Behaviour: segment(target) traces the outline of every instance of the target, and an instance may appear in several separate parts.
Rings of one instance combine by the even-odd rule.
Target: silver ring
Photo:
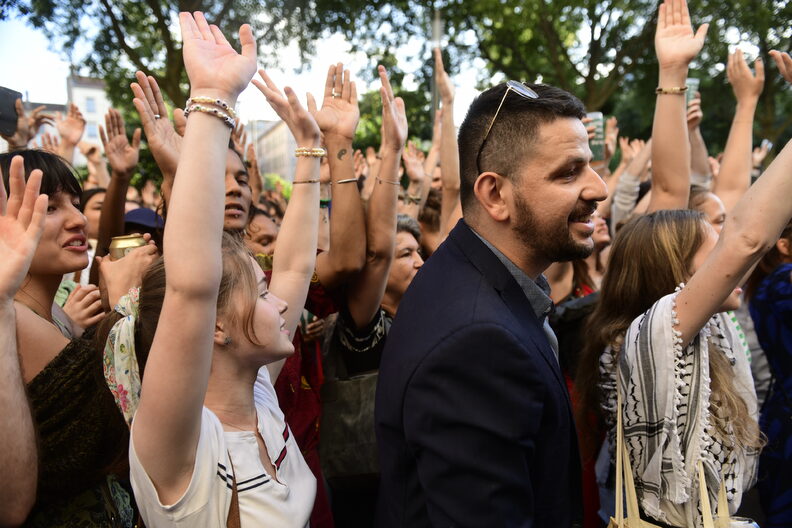
[[[338,98],[342,95],[334,91],[331,92],[331,97],[334,98]]]
[[[160,119],[162,117],[158,114],[154,114],[154,118],[156,119]]]

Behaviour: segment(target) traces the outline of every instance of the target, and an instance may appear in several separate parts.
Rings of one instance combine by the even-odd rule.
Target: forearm
[[[58,155],[70,164],[73,164],[74,152],[76,144],[69,143],[62,139],[58,147]]]
[[[222,269],[221,254],[209,254],[200,259],[188,259],[182,258],[199,247],[221,247],[224,201],[220,198],[225,194],[224,180],[226,153],[230,130],[221,120],[207,113],[196,112],[190,117],[186,131],[168,208],[168,227],[165,231],[163,244],[168,280],[168,289],[187,291],[216,297],[219,286]],[[197,174],[205,175],[200,183],[202,191],[195,190]]]
[[[126,196],[131,178],[131,174],[121,173],[114,171],[109,183],[103,204],[100,218],[98,240],[96,252],[96,256],[103,256],[109,253],[109,247],[112,237],[124,234],[124,218],[125,212]]]
[[[107,165],[104,160],[101,160],[97,163],[89,163],[89,165],[93,165],[94,170],[93,174],[99,187],[107,188],[110,182],[110,175],[107,168]]]
[[[458,151],[457,136],[453,116],[453,100],[443,102],[442,129],[440,159],[443,187],[444,189],[455,190],[459,191],[460,185],[459,153]]]
[[[424,162],[424,171],[426,175],[431,176],[437,164],[440,159],[440,145],[437,145],[433,142]]]
[[[611,206],[616,186],[617,186],[623,172],[625,171],[627,164],[623,162],[618,165],[616,169],[606,181],[608,189],[608,194],[607,198],[598,204],[598,210],[603,217],[608,218],[610,217]]]
[[[326,141],[329,153],[330,170],[332,185],[332,212],[330,216],[330,248],[327,256],[330,272],[334,275],[346,276],[361,269],[365,261],[365,214],[356,182],[348,182],[354,178],[353,152],[351,140],[328,137]],[[348,181],[345,183],[337,183],[341,181]]]
[[[12,299],[0,301],[0,414],[3,418],[0,424],[0,443],[3,447],[0,457],[0,469],[8,480],[0,493],[0,525],[18,525],[23,523],[35,501],[38,472],[37,468],[38,462],[34,427],[22,377],[16,343],[15,312]]]
[[[685,94],[658,94],[654,117],[652,136],[652,171],[653,201],[649,210],[687,208],[690,177],[690,149],[686,119]],[[660,68],[659,86],[665,89],[684,86],[688,68],[677,66],[672,68]]]
[[[332,197],[330,185],[324,183],[320,185],[320,204],[318,222],[317,249],[326,255],[330,250],[330,223],[329,206],[323,206],[322,202],[330,202]],[[317,255],[316,272],[323,285],[326,284],[322,280],[322,273],[320,273],[320,261]]]
[[[714,181],[713,192],[723,200],[727,213],[731,210],[742,195],[749,188],[752,163],[752,130],[757,100],[752,100],[744,102],[738,102],[727,141],[718,177]]]
[[[708,153],[707,148],[699,127],[697,127],[690,132],[689,140],[691,151],[691,183],[705,188],[709,188],[711,181],[711,174],[708,159]]]

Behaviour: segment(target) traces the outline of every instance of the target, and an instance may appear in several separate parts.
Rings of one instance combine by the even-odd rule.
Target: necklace
[[[255,420],[256,420],[255,424],[252,428],[250,427],[241,427],[233,423],[218,418],[222,424],[229,426],[240,431],[247,432],[253,432],[258,433],[258,428],[257,413]]]

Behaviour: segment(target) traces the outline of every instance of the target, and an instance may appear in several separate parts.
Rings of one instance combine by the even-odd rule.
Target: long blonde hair
[[[599,301],[586,326],[587,341],[583,350],[577,372],[576,387],[580,394],[579,419],[593,412],[600,413],[601,395],[599,389],[599,359],[606,347],[618,343],[634,319],[646,311],[662,297],[673,292],[677,285],[688,280],[693,259],[706,237],[707,222],[701,213],[689,210],[665,210],[637,217],[625,224],[619,232],[612,246],[608,268],[603,278]],[[746,404],[735,392],[732,368],[726,356],[713,350],[710,356],[711,395],[710,402],[722,419],[713,421],[724,440],[732,437],[737,444],[744,446],[761,446],[761,438],[756,420],[751,417]],[[584,449],[595,449],[591,443],[584,441]],[[731,424],[731,433],[726,422]]]

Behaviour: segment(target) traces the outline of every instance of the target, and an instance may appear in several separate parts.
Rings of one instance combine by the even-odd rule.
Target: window
[[[92,122],[88,122],[86,125],[86,134],[88,138],[93,139],[98,139],[98,131],[97,124]]]
[[[95,113],[96,111],[96,107],[95,98],[91,97],[87,97],[86,100],[85,104],[87,113]]]

